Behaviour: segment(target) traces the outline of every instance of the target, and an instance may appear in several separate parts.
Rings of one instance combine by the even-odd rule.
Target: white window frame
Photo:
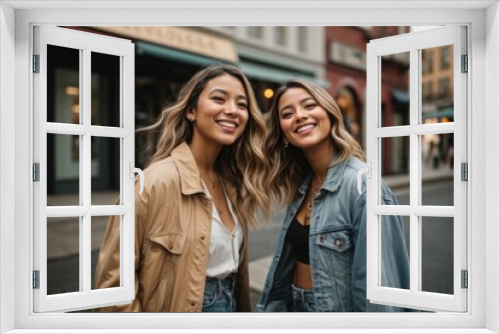
[[[500,176],[497,170],[500,163],[500,152],[496,148],[500,146],[499,123],[500,91],[500,11],[497,1],[429,2],[370,2],[369,7],[365,1],[308,2],[252,2],[242,1],[220,4],[214,2],[196,3],[197,9],[193,9],[189,2],[109,2],[105,1],[53,2],[43,1],[4,1],[0,3],[0,141],[0,273],[0,332],[31,333],[42,332],[41,328],[60,329],[62,333],[77,332],[75,328],[86,328],[88,333],[100,333],[123,329],[130,333],[144,333],[146,329],[137,329],[139,322],[151,329],[160,329],[164,332],[181,332],[177,328],[191,328],[193,332],[202,332],[209,327],[215,332],[234,332],[233,328],[252,328],[254,332],[289,332],[293,330],[279,330],[286,326],[302,333],[308,328],[317,332],[383,333],[447,333],[457,331],[465,333],[500,333],[500,288],[498,284],[500,273],[499,253],[500,187]],[[29,255],[32,247],[32,197],[31,168],[33,121],[29,96],[32,94],[30,77],[32,26],[36,24],[53,24],[86,26],[102,24],[131,25],[135,24],[182,25],[232,25],[236,22],[240,25],[386,25],[409,25],[466,24],[469,28],[469,84],[468,147],[470,153],[469,177],[475,181],[470,185],[468,219],[475,228],[469,227],[469,287],[468,291],[469,309],[468,313],[416,314],[234,314],[223,315],[155,314],[33,314],[31,276],[32,260]],[[130,9],[105,10],[115,6],[130,6]],[[151,9],[136,10],[140,7]]]
[[[34,92],[34,162],[40,164],[39,181],[33,184],[34,218],[34,270],[39,271],[39,288],[34,290],[34,312],[69,311],[129,303],[135,298],[134,277],[134,233],[135,229],[134,180],[133,172],[135,151],[134,140],[135,133],[134,96],[134,46],[129,40],[97,35],[59,27],[35,26],[34,31],[34,54],[39,55],[39,72],[33,74]],[[47,72],[48,45],[52,45],[79,50],[79,106],[81,111],[79,124],[47,122]],[[47,295],[47,220],[51,217],[72,217],[79,220],[79,291],[51,295]],[[67,206],[47,206],[47,134],[78,135],[80,144],[79,162],[80,198],[79,205]],[[120,287],[91,290],[91,226],[93,217],[120,215]],[[115,127],[91,125],[91,58],[93,52],[115,56],[119,59],[120,105],[120,125]],[[118,138],[120,142],[119,168],[120,172],[120,203],[116,205],[91,205],[91,137],[100,138]]]
[[[467,270],[466,230],[468,182],[461,181],[461,163],[467,163],[467,134],[465,121],[467,113],[467,73],[461,73],[461,55],[467,55],[466,27],[462,26],[449,26],[374,40],[367,45],[367,162],[371,169],[371,176],[367,181],[367,298],[374,303],[398,306],[408,305],[419,310],[464,312],[467,308],[467,290],[461,287],[461,270]],[[421,104],[422,99],[421,84],[421,50],[453,44],[454,102],[454,122],[435,124],[423,124]],[[453,222],[453,294],[449,295],[422,291],[422,265],[421,218],[426,217],[451,217]],[[454,206],[430,206],[421,204],[422,190],[422,159],[421,136],[427,134],[454,133]],[[409,217],[410,223],[410,288],[406,290],[381,286],[382,262],[381,256],[382,240],[380,223],[382,215],[404,215]],[[410,93],[409,124],[398,126],[381,126],[382,111],[381,90],[382,56],[399,55],[406,52],[410,53]],[[402,136],[410,139],[410,205],[380,205],[381,193],[381,138],[397,138]]]

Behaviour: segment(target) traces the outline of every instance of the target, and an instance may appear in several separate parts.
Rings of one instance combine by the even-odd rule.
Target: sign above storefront
[[[233,42],[227,39],[207,34],[202,32],[180,27],[160,26],[98,26],[97,29],[121,35],[140,40],[150,42],[193,53],[217,59],[233,62],[238,62],[238,56]]]
[[[330,42],[330,61],[335,63],[353,68],[362,71],[366,71],[366,53],[364,50],[356,49],[349,45],[341,43],[337,41]]]

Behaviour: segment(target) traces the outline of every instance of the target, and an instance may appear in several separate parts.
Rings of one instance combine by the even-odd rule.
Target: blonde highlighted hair
[[[243,223],[248,223],[254,227],[259,225],[256,218],[256,210],[260,209],[268,218],[271,213],[271,205],[265,177],[266,164],[263,146],[267,134],[265,122],[257,104],[254,93],[248,80],[240,69],[231,65],[222,64],[210,66],[196,73],[182,88],[175,103],[163,109],[157,122],[137,131],[149,131],[150,137],[148,146],[151,149],[157,136],[155,152],[147,164],[148,165],[167,158],[177,146],[183,142],[191,143],[193,132],[193,123],[189,121],[186,116],[188,111],[196,108],[199,96],[210,80],[223,75],[230,75],[239,80],[243,86],[247,97],[249,118],[248,122],[243,133],[232,145],[224,146],[215,162],[215,168],[225,182],[236,187],[237,195],[236,210]]]
[[[332,125],[331,130],[331,139],[334,145],[336,158],[332,162],[331,167],[341,163],[353,155],[366,162],[365,154],[358,143],[345,128],[343,117],[339,107],[332,97],[326,90],[314,83],[301,79],[295,79],[288,82],[275,93],[272,105],[267,119],[268,127],[268,134],[265,144],[265,150],[268,160],[268,181],[270,192],[281,203],[290,204],[295,198],[299,187],[307,175],[311,172],[311,168],[301,149],[290,145],[285,149],[284,142],[284,137],[280,127],[279,112],[279,102],[284,93],[293,88],[301,88],[307,91],[312,97],[328,114]]]

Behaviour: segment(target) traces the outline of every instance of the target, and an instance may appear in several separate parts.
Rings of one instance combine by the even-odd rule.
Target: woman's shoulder
[[[357,157],[356,156],[352,156],[346,160],[345,163],[345,173],[357,175],[358,172],[363,168],[367,167],[367,164]]]
[[[178,170],[175,165],[173,160],[171,156],[153,163],[147,167],[144,171],[145,177],[145,181],[149,183],[168,182],[179,180],[179,174]]]

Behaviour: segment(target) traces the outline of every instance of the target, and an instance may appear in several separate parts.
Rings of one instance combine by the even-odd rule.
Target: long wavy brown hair
[[[290,204],[295,198],[299,187],[305,178],[312,170],[301,149],[290,145],[285,149],[284,138],[280,125],[279,114],[279,102],[284,93],[293,88],[304,88],[328,114],[332,125],[331,132],[331,139],[334,145],[336,158],[332,160],[331,167],[341,163],[352,156],[355,156],[366,162],[365,154],[358,143],[345,128],[342,113],[336,102],[326,90],[314,83],[301,79],[295,79],[288,82],[277,90],[267,119],[268,129],[268,135],[265,142],[265,151],[267,155],[268,167],[268,188],[270,192],[280,203]]]
[[[259,225],[255,214],[259,209],[268,218],[271,214],[271,207],[265,174],[267,166],[263,147],[267,132],[265,122],[259,109],[250,83],[241,70],[234,66],[225,64],[210,66],[196,73],[183,87],[178,96],[177,101],[163,109],[157,122],[137,131],[149,131],[150,137],[148,145],[149,149],[155,145],[154,153],[146,166],[167,158],[177,146],[183,142],[191,143],[193,132],[193,123],[188,121],[186,116],[188,111],[196,108],[199,96],[210,80],[225,74],[230,75],[239,80],[244,87],[248,103],[249,119],[243,133],[233,144],[223,147],[215,163],[215,168],[225,182],[236,187],[237,191],[237,198],[236,209],[241,220],[255,227]]]

